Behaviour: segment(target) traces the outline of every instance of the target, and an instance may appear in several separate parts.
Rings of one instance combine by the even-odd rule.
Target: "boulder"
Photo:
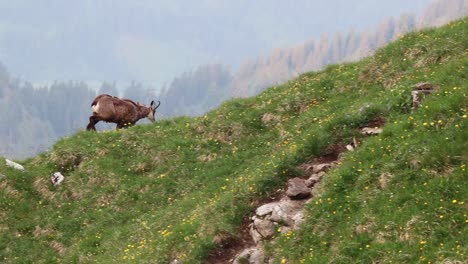
[[[288,179],[286,195],[292,199],[304,199],[310,197],[311,193],[311,191],[307,186],[305,180],[304,180],[300,178],[294,178],[289,180]]]

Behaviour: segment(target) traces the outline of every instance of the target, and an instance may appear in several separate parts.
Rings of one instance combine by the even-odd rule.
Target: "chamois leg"
[[[89,123],[86,128],[88,130],[92,130],[96,131],[95,124],[96,124],[100,121],[98,117],[96,116],[90,116],[89,121]]]
[[[129,127],[134,125],[134,123],[117,123],[116,130],[123,129],[125,129]]]

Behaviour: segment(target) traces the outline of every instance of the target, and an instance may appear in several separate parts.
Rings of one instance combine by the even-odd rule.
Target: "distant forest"
[[[21,158],[32,156],[47,149],[59,138],[85,128],[91,113],[90,104],[96,95],[102,93],[117,95],[118,93],[115,84],[103,83],[99,90],[91,89],[83,82],[56,82],[47,87],[34,88],[30,83],[23,83],[11,77],[4,66],[0,64],[0,155],[8,157]],[[123,96],[148,104],[150,98],[155,98],[151,91],[143,88],[140,84],[132,83],[125,91]]]
[[[119,94],[114,84],[104,82],[99,90],[91,89],[82,81],[56,82],[46,87],[33,87],[30,83],[21,81],[9,75],[6,67],[0,64],[0,155],[12,158],[23,158],[33,156],[49,148],[57,139],[82,129],[86,126],[90,113],[90,103],[97,94],[104,93],[119,95],[146,104],[152,99],[157,99],[162,101],[158,116],[163,118],[183,115],[196,116],[216,107],[224,100],[234,97],[245,97],[255,95],[267,88],[281,83],[304,72],[323,69],[326,65],[348,61],[354,61],[369,55],[379,48],[404,34],[417,29],[445,24],[452,20],[465,16],[468,11],[464,5],[465,0],[441,0],[428,7],[419,19],[411,14],[404,14],[397,18],[391,18],[383,22],[375,29],[362,32],[351,31],[346,34],[339,32],[331,35],[323,34],[319,40],[311,40],[291,48],[277,49],[267,56],[245,61],[234,73],[229,67],[221,65],[203,65],[192,71],[181,75],[165,86],[159,94],[135,82],[125,89],[123,94]]]
[[[403,14],[397,18],[389,18],[375,28],[362,32],[351,31],[346,34],[339,32],[332,34],[323,34],[320,39],[307,41],[293,47],[278,49],[274,50],[270,55],[247,60],[232,74],[228,68],[218,65],[204,65],[192,72],[183,74],[175,79],[169,86],[164,88],[160,96],[168,103],[163,109],[165,116],[184,115],[200,115],[230,97],[246,97],[255,95],[268,87],[280,84],[304,72],[321,70],[328,65],[337,63],[355,61],[370,55],[377,49],[407,33],[418,29],[442,25],[468,14],[465,0],[439,0],[430,5],[419,18],[412,14]]]

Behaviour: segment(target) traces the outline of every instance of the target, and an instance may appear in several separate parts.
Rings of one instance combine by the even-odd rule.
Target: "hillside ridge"
[[[26,170],[20,172],[0,161],[0,260],[5,263],[107,263],[112,261],[148,263],[206,263],[223,243],[241,238],[240,227],[250,224],[244,220],[253,214],[262,201],[269,201],[288,180],[303,176],[308,168],[299,165],[313,161],[349,144],[359,147],[340,155],[340,164],[327,173],[312,199],[304,208],[305,219],[300,228],[283,233],[274,229],[275,245],[264,244],[265,256],[274,263],[462,263],[467,261],[467,205],[468,191],[465,187],[468,138],[465,132],[467,124],[467,17],[443,27],[409,34],[377,51],[375,55],[356,63],[333,65],[320,72],[310,72],[279,86],[272,87],[256,97],[231,100],[199,118],[181,117],[115,131],[92,133],[81,131],[56,143],[50,151],[20,162]],[[411,96],[414,85],[425,81],[440,87],[415,106]],[[374,127],[385,122],[385,127],[380,135],[367,138],[360,130],[366,126]],[[54,186],[49,179],[55,171],[65,176],[61,185]]]

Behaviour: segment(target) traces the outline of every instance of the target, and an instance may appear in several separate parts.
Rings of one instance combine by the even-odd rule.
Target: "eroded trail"
[[[326,176],[329,170],[339,165],[340,154],[347,151],[352,151],[359,146],[359,142],[355,139],[350,144],[346,145],[335,144],[329,146],[326,152],[323,156],[317,157],[303,164],[299,165],[303,172],[302,176],[289,179],[285,187],[272,194],[269,198],[256,202],[255,206],[256,210],[249,216],[244,219],[239,231],[239,235],[235,238],[227,235],[224,237],[221,235],[215,239],[219,246],[212,251],[206,263],[209,264],[240,264],[244,263],[259,264],[269,262],[264,250],[265,243],[271,243],[277,234],[286,234],[300,228],[301,224],[305,221],[304,208],[307,203],[311,202],[318,193],[321,180]],[[368,126],[361,129],[361,134],[368,136],[376,135],[382,133],[383,120],[377,120],[368,124]]]

